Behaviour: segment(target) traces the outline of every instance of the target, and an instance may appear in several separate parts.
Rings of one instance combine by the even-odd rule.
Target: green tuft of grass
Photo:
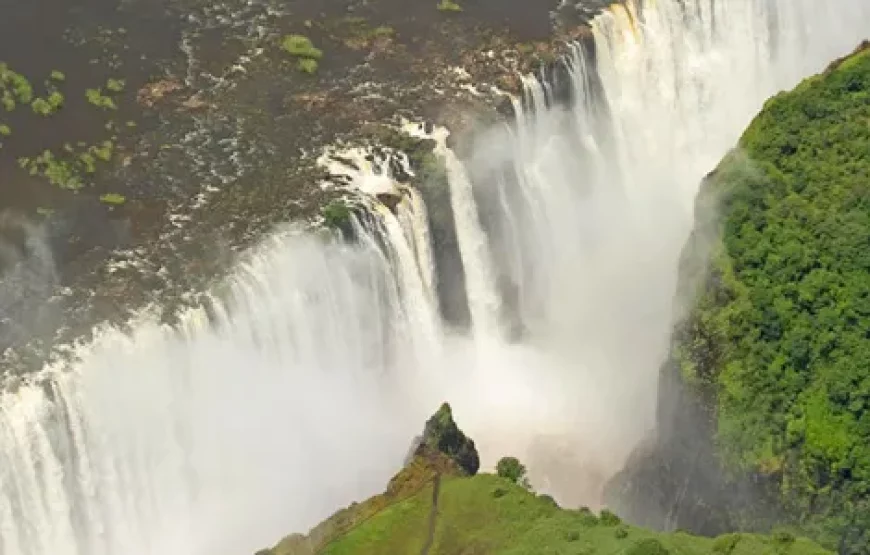
[[[10,126],[6,124],[0,124],[0,136],[9,136],[12,134],[12,130]]]
[[[314,74],[317,72],[319,65],[317,60],[308,58],[300,58],[297,62],[297,69],[302,72],[308,74]]]
[[[85,94],[89,103],[101,109],[116,110],[117,106],[112,98],[103,94],[102,89],[86,89]]]
[[[106,204],[115,206],[124,204],[126,201],[126,197],[123,195],[115,193],[108,193],[100,196],[100,201]]]
[[[442,12],[452,12],[454,13],[463,11],[463,9],[460,5],[455,2],[451,0],[441,0],[437,6],[437,9]]]
[[[106,85],[106,89],[112,92],[116,93],[120,93],[125,89],[126,83],[124,79],[120,79],[108,78]]]
[[[300,58],[314,60],[320,60],[323,56],[323,51],[314,46],[310,38],[303,35],[298,35],[292,34],[284,36],[281,42],[281,47],[289,54]]]

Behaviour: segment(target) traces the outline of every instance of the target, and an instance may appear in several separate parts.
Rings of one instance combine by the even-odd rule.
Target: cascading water
[[[187,313],[176,330],[143,318],[129,335],[107,329],[70,364],[53,367],[0,395],[0,553],[7,555],[200,555],[248,553],[292,530],[302,530],[341,505],[379,490],[397,466],[426,415],[445,398],[453,404],[460,424],[477,440],[486,462],[505,454],[520,455],[538,475],[538,482],[571,503],[597,504],[601,482],[616,470],[653,419],[657,367],[668,337],[677,257],[691,222],[691,205],[697,183],[733,143],[764,99],[848,51],[870,32],[870,5],[864,0],[646,0],[613,7],[594,21],[595,52],[577,49],[569,62],[573,104],[560,108],[537,82],[529,79],[515,127],[493,130],[463,164],[451,158],[451,204],[470,226],[458,233],[470,302],[493,308],[504,300],[524,331],[514,343],[478,335],[478,316],[471,334],[445,332],[434,297],[437,269],[428,239],[424,206],[414,190],[402,191],[387,171],[359,164],[355,172],[339,171],[371,198],[368,215],[356,221],[354,246],[294,233],[278,235],[249,257],[210,308]]]

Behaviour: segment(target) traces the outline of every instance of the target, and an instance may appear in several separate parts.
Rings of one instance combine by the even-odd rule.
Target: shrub
[[[281,47],[291,55],[312,60],[319,60],[323,57],[323,52],[314,46],[312,42],[308,37],[301,35],[286,35],[282,40]]]
[[[652,538],[649,538],[640,540],[633,545],[626,551],[626,555],[669,555],[669,550],[663,546],[659,540]]]
[[[498,461],[496,469],[498,476],[507,479],[516,484],[524,485],[526,482],[526,468],[516,457],[503,457]]]
[[[580,518],[582,523],[587,526],[593,526],[598,524],[599,520],[597,516],[587,507],[584,506],[577,510],[580,515]]]
[[[123,195],[115,193],[108,193],[100,196],[100,201],[106,204],[113,205],[120,205],[125,203],[126,199]]]
[[[712,548],[714,553],[724,555],[729,555],[735,548],[741,537],[737,534],[727,534],[717,537],[714,541]]]
[[[297,69],[303,73],[312,74],[316,73],[318,69],[318,63],[316,60],[308,58],[300,58],[297,63]]]
[[[437,7],[438,10],[444,12],[460,12],[464,10],[460,5],[456,3],[451,0],[441,0]]]
[[[614,536],[618,539],[623,539],[627,537],[628,535],[628,529],[624,526],[620,526],[614,530]]]
[[[608,509],[604,508],[600,513],[600,521],[602,525],[609,526],[614,526],[619,524],[623,521],[614,513]]]
[[[349,223],[351,216],[350,208],[342,201],[337,200],[331,202],[322,209],[322,213],[326,226],[334,228],[340,228]]]

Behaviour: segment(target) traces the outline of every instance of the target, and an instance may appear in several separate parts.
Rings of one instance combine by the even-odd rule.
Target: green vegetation
[[[119,93],[124,90],[126,85],[125,80],[111,78],[107,80],[106,89],[110,91],[115,93]]]
[[[31,104],[31,108],[34,113],[43,116],[50,116],[59,110],[63,105],[65,100],[63,95],[58,91],[53,91],[45,98],[35,98]]]
[[[33,100],[33,88],[27,78],[11,69],[4,63],[0,63],[0,101],[6,111],[13,111],[17,103],[28,104]]]
[[[454,456],[457,446],[473,444],[456,426],[449,406],[445,404],[428,422],[412,459],[388,484],[386,492],[341,510],[304,535],[294,534],[285,538],[273,548],[260,550],[256,555],[371,555],[425,553],[432,555],[530,555],[553,554],[576,555],[781,555],[820,555],[831,553],[803,538],[783,539],[751,534],[735,534],[715,539],[693,536],[681,532],[664,534],[620,524],[613,514],[603,510],[600,519],[587,508],[572,510],[560,508],[549,495],[536,495],[518,482],[525,471],[515,458],[504,458],[499,465],[507,476],[469,473],[458,464]]]
[[[123,195],[115,193],[108,193],[100,196],[100,201],[106,204],[113,205],[123,205],[126,201],[126,197]]]
[[[438,510],[430,555],[452,555],[460,553],[520,555],[539,555],[545,553],[572,555],[666,555],[670,553],[685,555],[706,555],[718,552],[713,548],[722,541],[679,533],[663,534],[629,526],[607,527],[586,519],[583,512],[558,508],[544,497],[539,497],[512,482],[491,474],[481,474],[473,477],[450,477],[442,480],[438,500]],[[427,484],[410,496],[387,505],[346,531],[327,541],[317,552],[298,536],[292,536],[272,549],[260,551],[264,555],[371,555],[393,553],[420,553],[428,535],[428,522],[433,496],[432,484]],[[730,555],[810,555],[830,553],[805,539],[797,539],[793,544],[783,545],[769,537],[749,534],[734,534]],[[493,491],[504,491],[502,496],[494,496]]]
[[[50,74],[50,79],[57,82],[63,82],[67,79],[64,73],[58,70],[53,70]]]
[[[316,73],[319,61],[323,56],[322,50],[316,48],[312,42],[308,37],[301,35],[287,35],[282,38],[281,45],[282,49],[291,55],[297,58],[297,69],[305,73],[312,74]]]
[[[19,166],[27,171],[32,175],[40,175],[46,178],[54,185],[67,190],[78,190],[84,186],[84,175],[96,173],[98,162],[110,162],[114,152],[114,143],[110,141],[104,141],[100,144],[88,146],[80,146],[78,151],[70,145],[66,145],[62,154],[56,155],[47,149],[33,158],[23,157],[18,160]]]
[[[335,200],[326,205],[321,212],[326,226],[337,229],[341,229],[348,225],[351,217],[351,210],[345,202],[339,200]]]
[[[324,24],[324,29],[330,32],[335,39],[342,42],[351,49],[358,50],[370,48],[379,41],[388,41],[395,37],[395,31],[392,27],[384,25],[374,26],[365,18],[356,16],[348,16]]]
[[[460,5],[455,2],[451,0],[441,0],[437,6],[437,10],[444,12],[460,12],[464,10]]]
[[[5,124],[0,124],[0,136],[9,136],[12,134],[12,130],[10,126]]]
[[[496,468],[497,476],[507,479],[513,483],[528,487],[528,481],[526,475],[526,468],[516,457],[504,457],[498,461]]]
[[[99,108],[111,110],[116,110],[117,106],[112,98],[103,94],[102,90],[98,88],[96,89],[90,88],[92,89],[86,89],[85,94],[89,103]]]
[[[729,154],[705,184],[698,206],[715,204],[719,213],[714,221],[721,239],[714,249],[709,274],[700,292],[695,310],[677,331],[675,350],[685,380],[716,405],[717,444],[729,469],[765,477],[777,499],[804,531],[844,553],[870,553],[870,339],[870,54],[870,45],[791,91],[771,99],[744,134],[737,149]]]
[[[316,60],[308,58],[302,58],[297,61],[297,67],[301,72],[309,74],[313,74],[317,72],[319,63]]]

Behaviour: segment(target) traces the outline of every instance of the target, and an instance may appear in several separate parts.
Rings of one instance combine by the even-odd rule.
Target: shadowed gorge
[[[84,167],[75,185],[43,196],[89,205],[98,215],[88,237],[72,232],[85,223],[61,201],[49,211],[28,205],[27,218],[0,218],[0,302],[4,365],[0,409],[0,553],[15,555],[227,555],[253,552],[297,532],[340,521],[326,553],[533,553],[548,541],[564,553],[822,553],[804,534],[831,544],[844,528],[825,519],[856,516],[864,479],[849,457],[863,458],[863,390],[849,364],[862,353],[863,189],[867,81],[860,55],[773,101],[870,35],[870,4],[862,0],[628,0],[605,8],[598,2],[563,2],[552,12],[514,0],[499,13],[516,28],[492,23],[493,2],[445,2],[401,8],[395,2],[227,2],[173,6],[183,58],[164,63],[130,87],[113,73],[78,99],[108,119],[113,148],[69,145],[78,162],[62,165],[54,153],[17,161],[4,150],[34,109],[24,104],[0,153],[9,162],[46,188],[62,168]],[[777,535],[707,538],[633,528],[603,507],[613,504],[631,521],[669,531],[682,525],[710,535],[742,528],[740,501],[721,496],[723,463],[751,473],[764,529],[792,510],[809,525]],[[702,485],[684,506],[678,481],[683,455],[703,457]],[[529,465],[523,480],[488,475],[505,455]],[[793,356],[829,357],[824,371],[806,373]],[[619,482],[636,468],[651,491],[638,493]],[[791,335],[785,317],[800,308],[814,315]],[[712,250],[712,266],[689,255],[686,241]],[[18,346],[23,338],[47,347],[46,361]],[[87,171],[99,152],[114,174]],[[110,118],[114,102],[143,118]],[[107,314],[96,327],[71,318]],[[708,341],[729,346],[711,353],[695,346]],[[132,32],[101,33],[104,46]],[[769,287],[779,281],[798,280],[790,292]],[[65,80],[49,71],[45,93]],[[437,405],[420,441],[411,440]],[[832,258],[810,262],[816,248]],[[55,258],[57,244],[76,247]],[[548,14],[551,37],[539,34]],[[805,238],[819,221],[825,232]]]

